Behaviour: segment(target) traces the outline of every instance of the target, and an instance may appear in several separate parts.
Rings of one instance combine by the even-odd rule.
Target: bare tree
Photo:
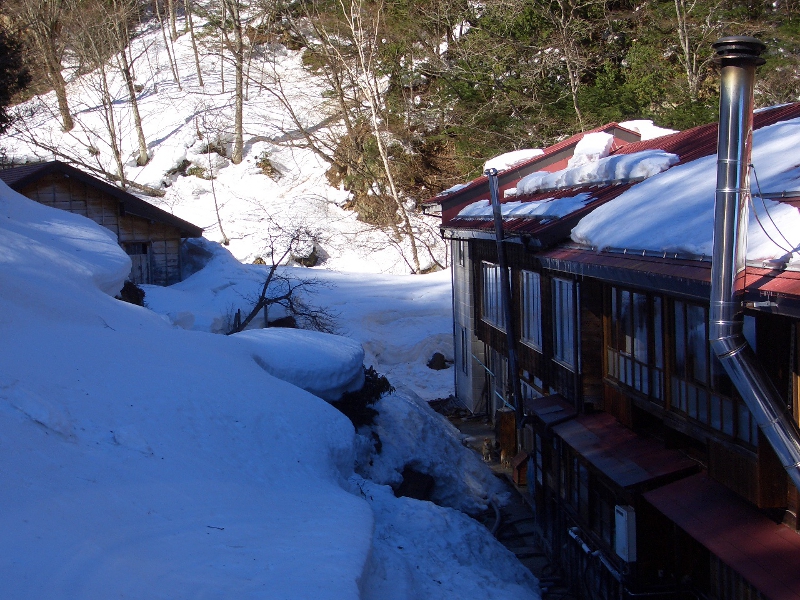
[[[235,72],[234,111],[234,140],[231,155],[231,161],[235,164],[241,163],[243,156],[243,116],[244,94],[244,70],[245,50],[243,34],[243,24],[241,11],[242,7],[241,0],[222,0],[233,30],[233,42],[229,39],[225,22],[222,25],[222,30],[225,37],[226,45],[230,50],[233,56]]]
[[[71,0],[12,0],[4,3],[4,7],[17,23],[19,28],[27,33],[33,45],[42,58],[47,78],[56,95],[63,130],[67,132],[73,129],[74,123],[67,98],[66,85],[62,72],[62,61],[67,45],[68,34],[71,30],[71,21],[74,11]]]
[[[325,20],[311,0],[303,3],[310,24],[320,42],[318,50],[329,68],[327,75],[341,109],[341,114],[350,139],[357,141],[360,127],[359,122],[366,122],[378,153],[380,164],[380,176],[373,179],[375,186],[387,196],[394,206],[394,215],[386,222],[398,237],[406,237],[410,246],[412,270],[417,274],[421,271],[417,245],[407,208],[396,184],[388,147],[390,136],[387,125],[383,101],[383,87],[380,80],[379,60],[384,6],[383,1],[367,3],[362,0],[337,0],[338,21]]]
[[[191,0],[185,0],[185,12],[186,24],[188,28],[192,45],[195,64],[198,78],[198,82],[201,87],[204,87],[204,84],[201,70],[199,54],[197,45],[192,16],[192,5]]]
[[[287,227],[281,225],[271,217],[267,217],[264,255],[269,259],[269,263],[262,258],[263,264],[268,264],[267,273],[259,295],[251,301],[251,309],[245,317],[235,319],[230,334],[242,331],[263,311],[264,316],[263,321],[265,327],[269,326],[268,312],[271,306],[281,306],[303,328],[332,333],[335,329],[335,316],[326,310],[310,303],[303,297],[306,293],[324,284],[313,278],[294,277],[278,269],[300,251],[301,247],[316,243],[319,233],[306,226],[294,224]]]
[[[674,0],[676,19],[676,27],[680,49],[677,55],[679,61],[685,73],[689,97],[693,100],[697,99],[698,93],[712,59],[712,55],[709,50],[713,41],[718,38],[722,31],[723,25],[718,18],[720,11],[720,4],[716,3],[710,6],[698,5],[697,0]]]

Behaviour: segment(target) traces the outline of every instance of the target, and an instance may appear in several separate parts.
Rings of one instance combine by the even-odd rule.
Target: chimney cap
[[[765,63],[764,59],[759,55],[766,50],[766,45],[760,40],[756,38],[748,36],[727,36],[720,39],[711,45],[715,51],[714,62],[718,64],[753,64],[757,66]]]

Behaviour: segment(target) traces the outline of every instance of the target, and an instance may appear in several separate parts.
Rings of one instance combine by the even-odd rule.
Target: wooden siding
[[[713,440],[708,441],[708,471],[710,476],[753,504],[758,504],[758,469],[757,458],[750,453],[726,443]]]
[[[603,285],[593,280],[583,280],[581,284],[580,307],[580,327],[581,367],[582,399],[584,403],[590,403],[599,409],[603,403],[603,387],[605,347],[603,333]]]
[[[21,190],[22,194],[45,205],[85,216],[115,233],[121,246],[132,254],[142,254],[142,251],[131,252],[132,244],[143,244],[147,246],[149,280],[137,282],[167,285],[180,281],[181,277],[180,250],[182,241],[180,230],[171,225],[153,221],[131,214],[120,214],[120,201],[85,183],[58,173],[53,173],[45,176]]]

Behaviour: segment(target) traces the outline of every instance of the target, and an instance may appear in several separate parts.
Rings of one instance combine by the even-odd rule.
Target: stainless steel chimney
[[[767,48],[759,39],[742,36],[724,37],[713,44],[715,59],[721,70],[720,116],[719,121],[717,175],[712,260],[709,337],[713,348],[744,401],[796,487],[800,490],[800,431],[785,411],[785,405],[743,335],[743,311],[744,273],[747,249],[749,171],[752,137],[753,93],[756,66],[766,62],[759,55]]]

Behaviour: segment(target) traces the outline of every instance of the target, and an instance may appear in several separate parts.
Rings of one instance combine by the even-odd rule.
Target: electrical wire
[[[751,170],[755,179],[758,192],[760,198],[766,214],[773,226],[780,236],[786,243],[790,247],[786,248],[774,240],[766,230],[758,215],[758,213],[752,199],[752,194],[748,194],[748,199],[753,210],[756,220],[764,233],[776,246],[790,254],[795,251],[791,243],[783,234],[771,216],[764,200],[756,170],[754,165],[751,163],[748,165]]]

